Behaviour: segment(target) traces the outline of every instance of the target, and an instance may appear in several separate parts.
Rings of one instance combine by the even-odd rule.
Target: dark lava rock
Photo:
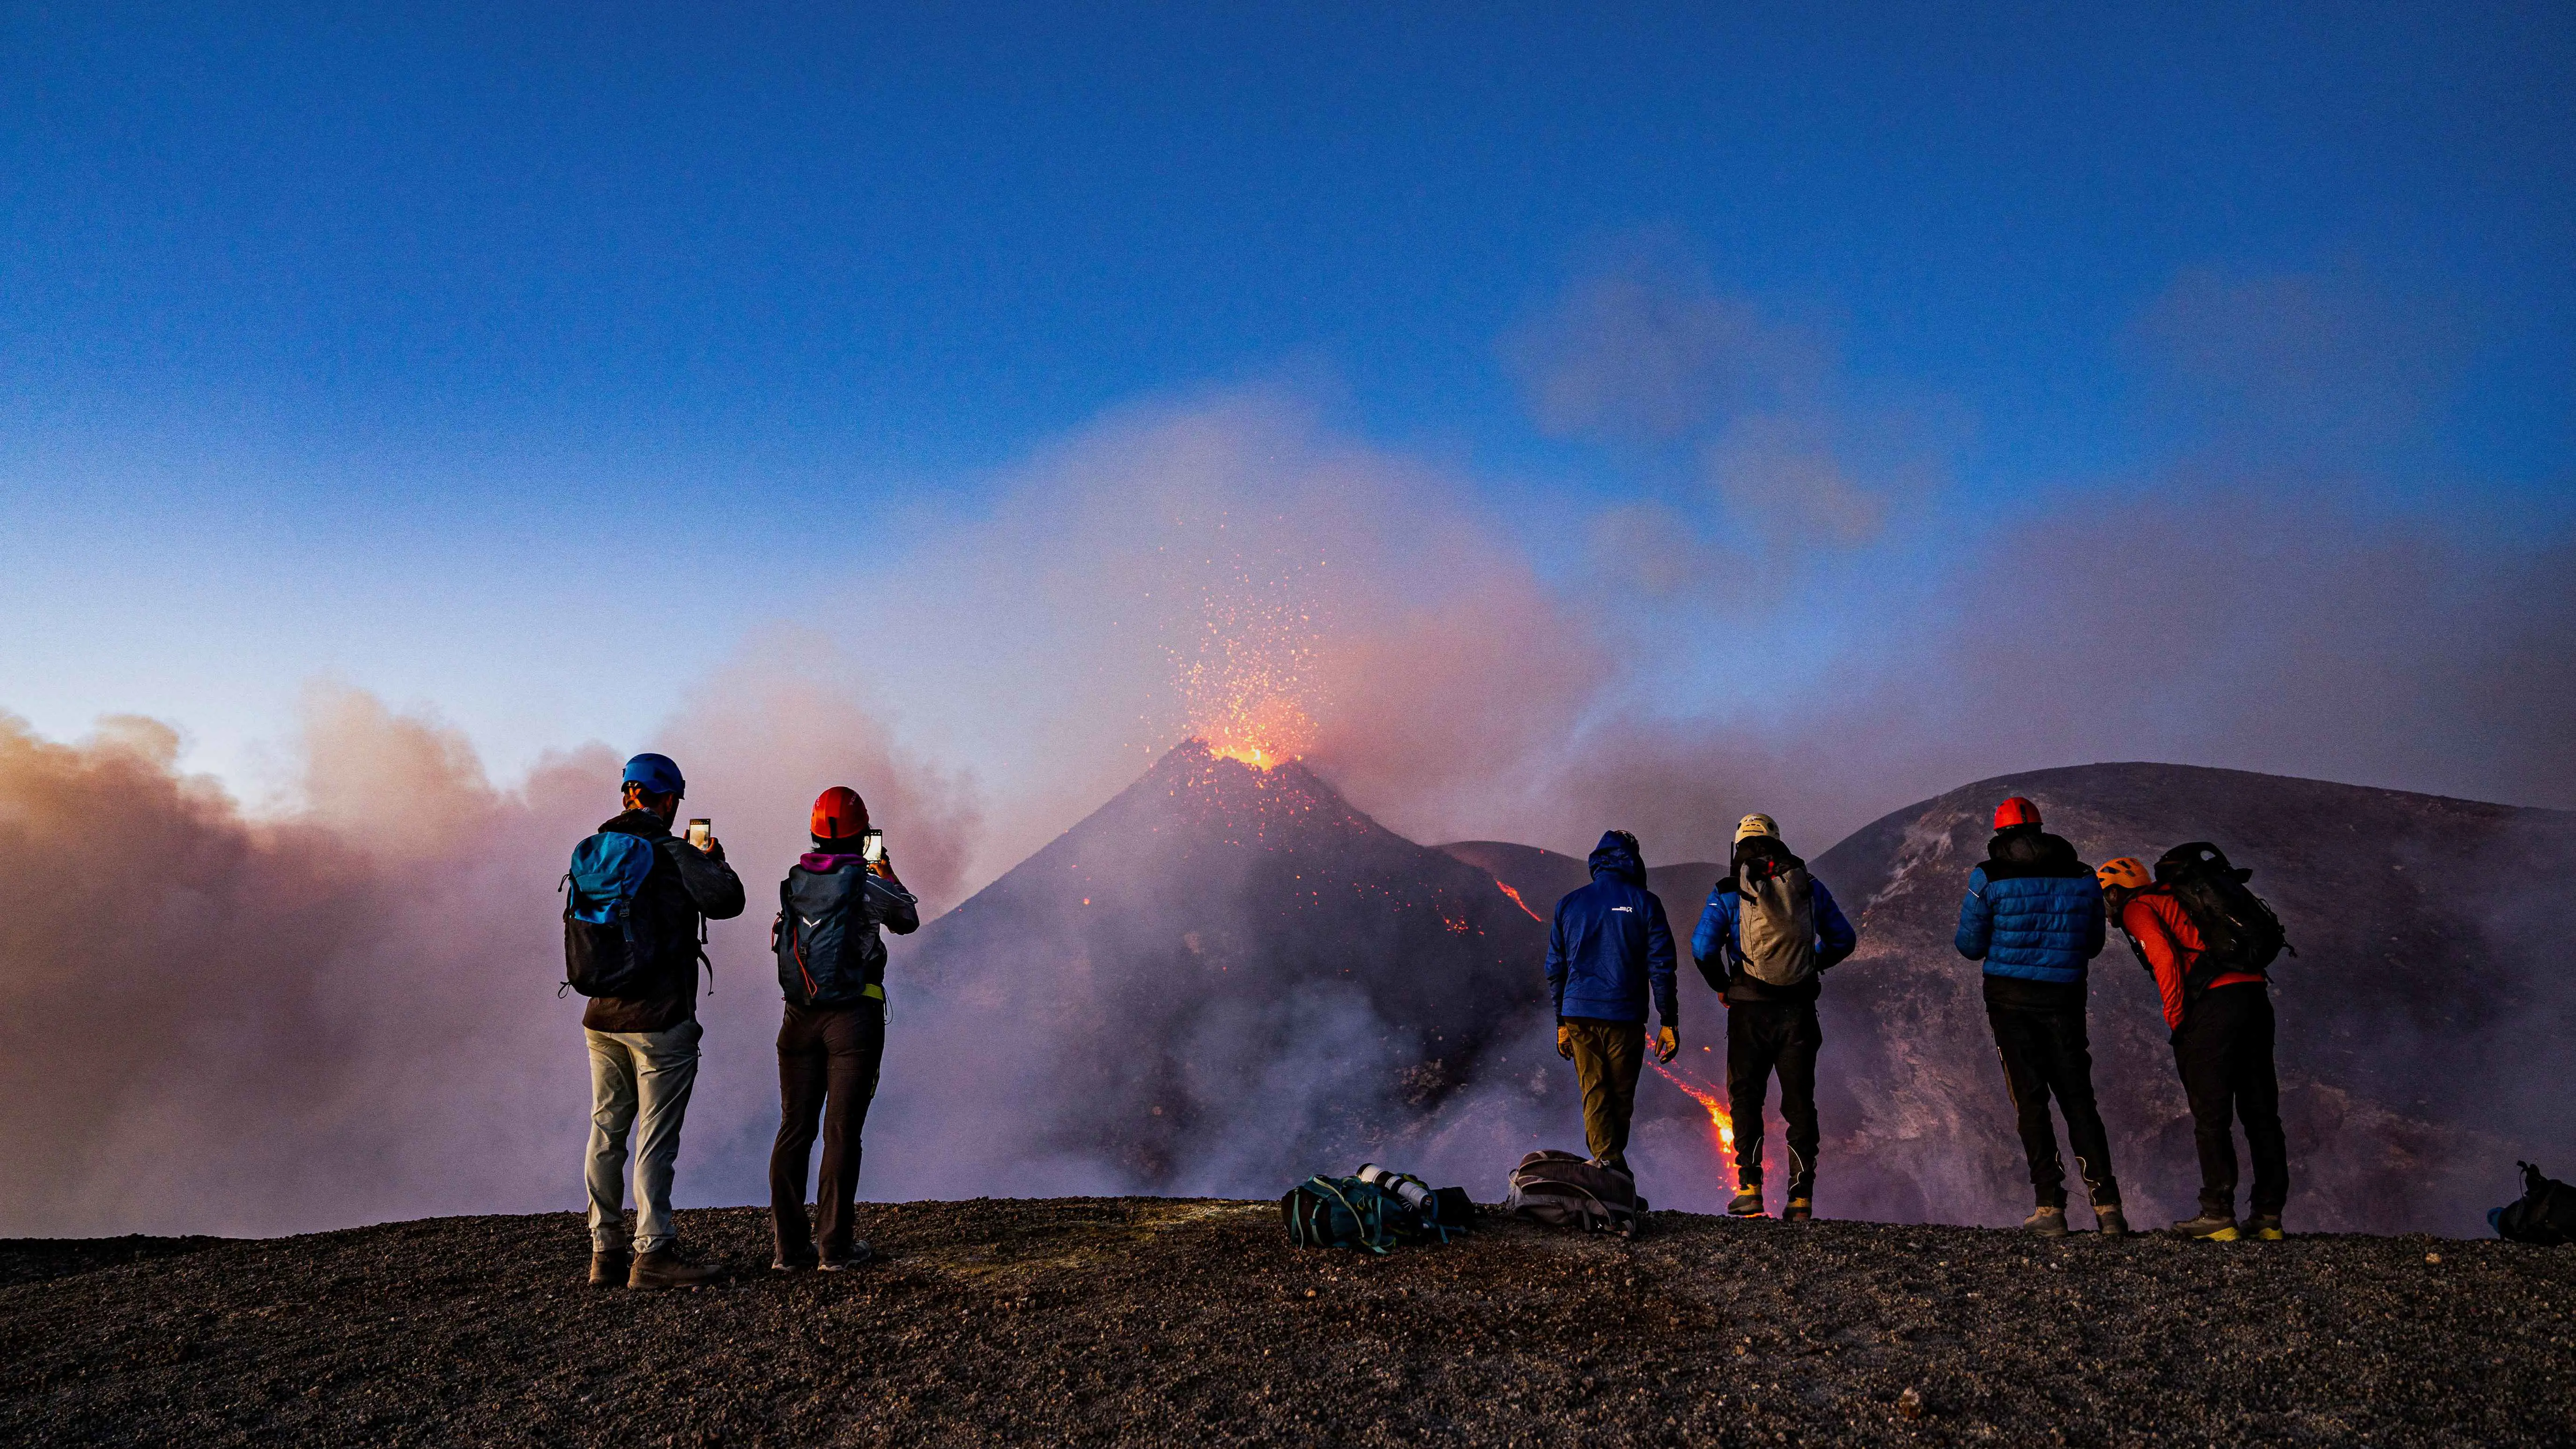
[[[1560,1234],[1494,1217],[1466,1241],[1379,1257],[1288,1247],[1271,1203],[1122,1198],[865,1205],[861,1223],[887,1260],[847,1275],[770,1274],[763,1212],[684,1212],[687,1240],[740,1270],[730,1285],[693,1293],[584,1288],[586,1236],[572,1215],[428,1220],[279,1240],[236,1241],[0,1288],[0,1441],[24,1445],[313,1442],[387,1444],[1229,1443],[2564,1444],[2576,1433],[2576,1250],[2409,1238],[2302,1236],[2278,1244],[2029,1239],[2006,1231],[1828,1222],[1800,1226],[1658,1213],[1635,1241]],[[54,1256],[72,1245],[11,1243],[0,1263]]]
[[[1127,790],[900,947],[891,977],[940,1042],[1008,1037],[995,1069],[939,1078],[933,1103],[939,1122],[980,1121],[998,1129],[941,1150],[959,1161],[957,1183],[1023,1183],[1031,1158],[1095,1162],[1117,1182],[1157,1187],[1297,1180],[1317,1161],[1355,1160],[1374,1136],[1420,1118],[1473,1077],[1508,1069],[1496,1056],[1511,1025],[1546,1006],[1542,966],[1547,928],[1481,869],[1385,830],[1295,761],[1260,770],[1190,742],[1172,750]],[[898,1093],[917,1079],[900,1009],[887,1078]]]

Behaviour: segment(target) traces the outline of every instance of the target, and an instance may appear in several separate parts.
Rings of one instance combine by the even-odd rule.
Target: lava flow
[[[1678,1089],[1699,1103],[1707,1113],[1712,1124],[1714,1135],[1721,1152],[1731,1164],[1735,1135],[1730,1113],[1723,1098],[1718,1092],[1697,1086],[1659,1063],[1649,1061],[1650,1065]]]
[[[1545,919],[1531,909],[1518,891],[1512,885],[1496,880],[1501,890],[1517,906],[1533,920],[1546,924]]]

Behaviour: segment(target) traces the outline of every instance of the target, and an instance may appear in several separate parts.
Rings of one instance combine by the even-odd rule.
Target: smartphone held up
[[[688,844],[704,853],[710,849],[711,839],[711,820],[706,818],[693,818],[688,823],[685,837]]]

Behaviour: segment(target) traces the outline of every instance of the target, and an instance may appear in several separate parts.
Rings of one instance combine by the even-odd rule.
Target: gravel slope
[[[1069,1198],[862,1206],[863,1224],[888,1261],[841,1276],[769,1274],[763,1213],[741,1209],[684,1213],[689,1241],[744,1270],[734,1285],[689,1294],[584,1289],[584,1235],[572,1215],[427,1220],[274,1241],[0,1245],[0,1443],[673,1443],[1346,1442],[1773,1443],[2566,1443],[2576,1430],[2576,1250],[2421,1238],[2305,1237],[2278,1244],[2038,1242],[2002,1231],[1829,1222],[1800,1226],[1661,1213],[1635,1242],[1563,1235],[1496,1219],[1470,1241],[1382,1258],[1287,1248],[1271,1203]]]

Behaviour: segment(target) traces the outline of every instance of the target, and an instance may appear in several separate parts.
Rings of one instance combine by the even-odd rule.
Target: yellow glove
[[[1573,1033],[1570,1024],[1560,1023],[1557,1035],[1557,1050],[1560,1057],[1571,1060],[1574,1056]]]
[[[1656,1039],[1656,1052],[1658,1061],[1668,1063],[1677,1055],[1679,1048],[1678,1036],[1674,1027],[1667,1025],[1661,1028]]]

